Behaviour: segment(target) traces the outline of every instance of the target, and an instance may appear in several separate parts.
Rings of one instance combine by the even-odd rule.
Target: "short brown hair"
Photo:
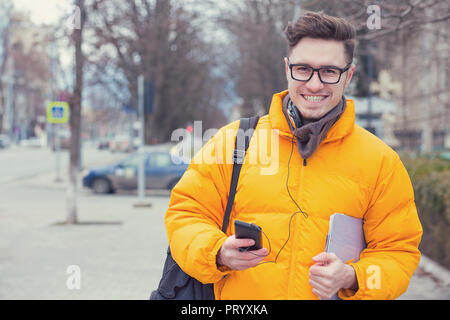
[[[288,54],[290,54],[292,50],[303,37],[307,37],[321,39],[325,39],[343,41],[348,64],[352,62],[356,43],[355,37],[356,33],[355,29],[349,22],[342,18],[327,15],[321,12],[307,12],[293,23],[294,22],[289,22],[285,30],[285,33],[288,44]]]

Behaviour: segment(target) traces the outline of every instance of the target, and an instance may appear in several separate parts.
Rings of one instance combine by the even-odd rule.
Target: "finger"
[[[309,278],[309,282],[313,287],[324,290],[329,290],[331,286],[331,282],[327,279],[326,279],[319,277],[313,277],[313,276]]]
[[[267,256],[268,254],[268,252],[266,248],[262,248],[257,250],[247,251],[247,252],[253,255],[262,256]]]
[[[235,257],[241,260],[252,260],[256,258],[254,257],[260,257],[265,258],[268,254],[267,249],[263,248],[262,249],[250,251],[243,252],[239,252],[239,254]]]
[[[317,263],[323,262],[327,262],[328,261],[328,257],[327,252],[322,252],[312,258],[312,260],[316,262]]]
[[[312,292],[321,299],[327,299],[325,300],[331,299],[331,298],[333,295],[326,293],[323,292],[319,290],[315,289],[313,289]]]
[[[321,252],[321,253],[317,255],[312,258],[316,263],[326,263],[324,262],[330,263],[336,260],[337,258],[337,257],[334,253],[326,252]]]
[[[260,263],[264,258],[265,257],[255,257],[254,259],[248,260],[236,260],[235,262],[236,268],[234,269],[240,270],[244,270],[249,268],[254,267]]]
[[[319,265],[316,264],[316,265],[311,266],[309,270],[309,276],[311,277],[315,277],[328,278],[329,276],[328,272],[326,271],[330,270],[326,267]]]
[[[318,290],[319,292],[324,293],[328,291],[329,289],[321,283],[315,280],[310,278],[309,280],[309,284],[313,287],[311,288]]]
[[[231,241],[230,242],[230,246],[235,249],[237,249],[241,247],[246,247],[253,246],[255,243],[256,242],[252,239],[236,239],[236,238]]]

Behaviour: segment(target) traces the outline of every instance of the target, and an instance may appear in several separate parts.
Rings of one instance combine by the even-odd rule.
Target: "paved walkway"
[[[132,194],[97,196],[85,190],[79,193],[79,215],[80,225],[72,226],[57,224],[65,219],[65,190],[58,184],[52,183],[50,177],[43,175],[15,183],[0,186],[0,299],[148,299],[150,290],[156,287],[160,279],[167,243],[163,219],[169,200],[167,193],[153,194],[148,198],[153,207],[148,208],[135,208],[136,196]],[[427,264],[420,267],[413,277],[408,291],[400,298],[405,299],[450,299],[450,287],[431,273],[433,268],[427,268]],[[78,271],[81,277],[77,279]]]
[[[155,288],[161,275],[167,242],[164,230],[163,219],[168,197],[151,197],[152,208],[134,208],[135,196],[126,195],[101,197],[84,194],[79,197],[79,219],[82,224],[74,226],[58,225],[65,217],[65,201],[51,200],[55,195],[61,200],[65,196],[64,192],[43,189],[34,191],[33,201],[16,199],[2,200],[0,207],[0,253],[0,299],[147,299],[151,288]],[[73,265],[78,266],[81,274],[81,289],[69,290],[66,283],[74,271],[68,268]]]

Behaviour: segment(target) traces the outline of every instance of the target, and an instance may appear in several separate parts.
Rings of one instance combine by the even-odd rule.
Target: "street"
[[[28,178],[39,174],[53,172],[56,178],[56,153],[49,148],[42,148],[20,147],[14,145],[6,149],[0,149],[0,185],[20,179]],[[88,143],[84,143],[82,154],[82,164],[88,166],[106,164],[122,158],[126,157],[126,154],[120,153],[111,153],[108,151],[99,151],[92,145]],[[69,150],[62,149],[60,152],[60,172],[61,176],[66,174],[69,161]]]
[[[36,174],[52,170],[52,169],[56,171],[55,167],[56,165],[56,155],[49,149],[22,148],[20,147],[13,146],[8,149],[0,149],[0,168],[1,172],[0,183],[2,184],[35,175]],[[61,163],[64,167],[67,167],[68,161],[68,152],[62,150],[60,159]]]
[[[65,182],[54,183],[54,154],[46,150],[0,150],[1,181],[0,189],[0,299],[148,299],[150,293],[158,284],[166,255],[167,241],[164,225],[164,216],[169,200],[169,192],[147,192],[147,201],[151,203],[152,207],[133,207],[138,200],[134,192],[109,195],[95,195],[90,190],[80,189],[78,197],[78,216],[80,224],[71,226],[62,224],[66,215]],[[444,285],[419,267],[412,279],[408,290],[400,299],[450,299],[449,285]],[[124,156],[120,154],[113,155],[108,151],[98,151],[93,148],[87,148],[83,158],[86,166],[107,163]],[[62,176],[66,175],[67,153],[64,157]]]

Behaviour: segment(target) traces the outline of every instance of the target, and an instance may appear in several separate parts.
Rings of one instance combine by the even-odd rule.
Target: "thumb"
[[[334,253],[326,252],[321,252],[321,253],[317,255],[312,258],[316,263],[319,262],[333,262],[337,258],[335,254]]]

